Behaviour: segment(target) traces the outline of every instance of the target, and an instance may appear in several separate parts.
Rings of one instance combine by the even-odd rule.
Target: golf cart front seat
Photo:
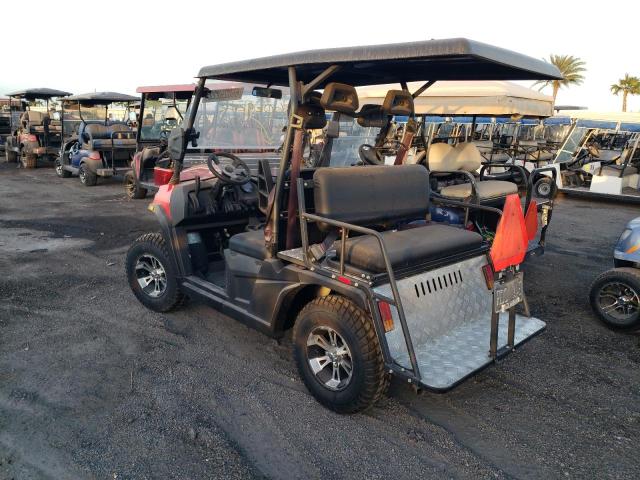
[[[476,145],[472,143],[461,143],[454,147],[444,143],[438,143],[432,145],[429,151],[428,158],[429,169],[432,173],[445,172],[467,172],[472,175],[482,166],[482,156]],[[472,182],[475,187],[478,202],[488,202],[505,198],[508,194],[518,193],[518,185],[512,182],[499,180],[480,180]],[[446,186],[441,188],[439,193],[444,197],[456,200],[464,200],[473,197],[473,187],[471,181],[459,184]]]
[[[393,269],[402,269],[422,264],[450,259],[471,252],[476,252],[484,248],[484,242],[479,234],[463,229],[440,224],[434,224],[398,231],[394,230],[399,223],[425,219],[429,212],[430,201],[429,172],[420,165],[400,165],[392,168],[387,166],[324,168],[316,170],[313,177],[315,214],[334,220],[372,228],[381,231],[386,250]],[[386,268],[377,239],[370,234],[347,238],[345,246],[345,264],[374,274],[386,272]],[[331,226],[321,223],[317,226],[326,233],[332,230]],[[339,240],[335,245],[338,255],[342,252]]]

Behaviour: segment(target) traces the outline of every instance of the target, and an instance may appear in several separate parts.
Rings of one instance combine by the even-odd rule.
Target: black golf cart
[[[252,95],[254,85],[235,82],[211,82],[206,85],[207,94],[200,104],[195,122],[196,127],[202,133],[197,148],[189,148],[183,161],[183,166],[190,166],[181,172],[181,179],[185,180],[199,175],[208,174],[205,152],[226,152],[236,154],[256,173],[259,161],[266,160],[275,168],[279,162],[282,131],[287,121],[288,94],[278,98],[266,98]],[[171,159],[167,150],[167,137],[171,130],[181,124],[195,91],[195,84],[139,87],[137,91],[141,94],[138,134],[138,150],[132,161],[132,170],[125,175],[125,191],[130,198],[144,198],[149,190],[153,192],[169,181],[173,172]]]
[[[430,197],[430,171],[419,165],[324,168],[304,168],[304,139],[308,131],[324,127],[327,111],[349,116],[358,115],[359,104],[355,86],[388,83],[399,85],[388,93],[389,115],[409,111],[412,97],[405,82],[429,79],[498,79],[527,80],[560,78],[556,67],[516,53],[463,39],[455,39],[303,52],[201,68],[195,96],[184,125],[171,131],[168,148],[174,165],[173,178],[157,192],[151,207],[162,232],[143,235],[131,246],[126,259],[127,278],[136,297],[151,310],[167,311],[179,306],[186,296],[197,299],[269,335],[279,336],[292,327],[296,361],[300,374],[312,394],[323,404],[337,412],[355,412],[371,406],[384,392],[392,373],[418,388],[446,391],[544,329],[545,323],[528,315],[519,266],[525,256],[527,241],[523,212],[517,195],[507,198],[492,246],[473,231],[428,221],[430,204],[461,205],[458,201]],[[252,89],[255,96],[278,97],[276,86],[288,86],[291,94],[288,123],[276,178],[262,161],[255,179],[244,161],[231,154],[208,154],[209,175],[182,182],[179,177],[186,147],[197,148],[203,133],[196,126],[197,111],[207,94],[206,79],[260,82],[265,87]],[[470,205],[472,209],[496,212],[494,206]],[[524,315],[516,314],[517,305],[523,304]]]
[[[136,131],[132,124],[130,108],[133,103],[138,101],[137,97],[113,92],[96,92],[66,97],[62,103],[62,131],[63,143],[59,149],[55,165],[57,175],[64,179],[76,174],[84,186],[95,186],[99,177],[110,177],[124,174],[130,170],[131,159],[136,150]]]
[[[24,111],[18,116],[13,114],[9,115],[10,127],[10,135],[6,138],[5,149],[6,161],[12,163],[20,161],[25,168],[37,168],[38,160],[49,162],[56,157],[61,144],[62,137],[59,108],[59,99],[72,95],[68,92],[47,88],[34,88],[8,93],[10,106],[15,103],[24,106]]]

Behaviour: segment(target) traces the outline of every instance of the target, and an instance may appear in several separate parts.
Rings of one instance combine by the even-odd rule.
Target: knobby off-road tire
[[[85,164],[81,164],[79,167],[78,175],[81,183],[86,186],[95,186],[97,183],[97,175],[88,168]]]
[[[630,331],[640,329],[640,270],[632,267],[616,268],[603,273],[596,278],[590,287],[590,302],[593,309],[603,323],[610,328],[617,330]]]
[[[61,178],[67,178],[71,177],[71,172],[68,171],[63,168],[63,165],[62,160],[60,157],[56,158],[54,166],[57,176]]]
[[[137,238],[127,252],[126,261],[126,273],[130,287],[137,298],[142,304],[153,311],[166,312],[181,306],[185,299],[185,295],[183,294],[177,281],[177,276],[166,244],[161,234],[157,233],[148,233]]]
[[[22,158],[22,163],[24,168],[29,169],[33,169],[37,167],[37,156],[34,154],[25,154]]]
[[[382,353],[372,321],[368,314],[348,299],[335,294],[315,299],[305,306],[299,314],[293,328],[294,354],[298,369],[307,388],[318,401],[328,408],[339,413],[355,413],[369,408],[385,393],[388,386],[389,377],[385,370]],[[347,351],[351,367],[351,374],[347,375],[349,370],[341,366],[345,361]],[[342,379],[340,385],[335,382],[335,367],[338,363],[338,378]],[[329,351],[324,347],[320,347],[319,343],[332,350],[330,355],[322,356]],[[331,346],[331,338],[336,339],[336,345]]]
[[[18,161],[18,155],[15,151],[10,151],[7,145],[5,145],[5,158],[7,163],[17,163]]]
[[[147,193],[147,189],[143,188],[139,184],[136,180],[133,172],[127,172],[124,177],[124,182],[123,182],[126,194],[129,199],[142,199],[146,197]]]

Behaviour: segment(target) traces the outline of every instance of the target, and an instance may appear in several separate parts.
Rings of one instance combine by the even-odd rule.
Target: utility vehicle
[[[603,273],[596,278],[590,287],[590,301],[592,307],[600,319],[610,328],[620,330],[636,330],[640,328],[640,216],[628,223],[618,240],[614,249],[614,268]]]
[[[256,174],[259,160],[266,159],[273,168],[279,163],[282,131],[287,121],[288,92],[281,98],[265,98],[252,95],[254,84],[234,82],[209,82],[206,86],[208,94],[200,105],[195,122],[201,134],[197,148],[188,148],[183,164],[190,167],[181,172],[181,178],[193,178],[197,174],[207,173],[206,156],[202,150],[237,154]],[[172,173],[172,161],[167,150],[167,137],[171,130],[182,123],[195,90],[195,84],[139,87],[137,91],[141,94],[138,134],[138,147],[132,163],[132,170],[125,175],[125,191],[130,198],[145,198],[148,191],[154,192],[170,180]]]
[[[203,67],[189,112],[182,127],[172,130],[167,144],[175,169],[170,183],[159,188],[151,206],[161,230],[138,237],[127,253],[126,272],[131,289],[145,307],[165,312],[179,306],[186,296],[197,299],[269,335],[277,337],[292,328],[295,358],[302,380],[318,401],[339,413],[355,412],[371,406],[383,393],[392,374],[419,388],[446,391],[544,329],[544,322],[529,316],[524,299],[522,274],[518,268],[525,255],[528,233],[518,197],[507,198],[492,247],[476,232],[428,221],[430,204],[464,205],[448,199],[431,199],[429,171],[421,165],[304,168],[304,139],[308,130],[320,129],[327,123],[326,112],[349,116],[360,114],[356,87],[381,83],[398,85],[387,93],[385,115],[411,115],[413,98],[420,91],[409,92],[407,82],[425,80],[560,79],[558,70],[547,63],[509,51],[464,39],[452,39],[311,51]],[[209,93],[204,83],[209,79],[259,83],[252,93],[269,99],[280,95],[278,87],[288,86],[291,97],[281,159],[275,177],[263,160],[254,179],[244,161],[231,154],[208,153],[209,175],[181,182],[180,173],[186,147],[197,148],[204,133],[196,127],[197,112]],[[472,209],[496,212],[496,208],[472,204]],[[523,304],[524,315],[515,313],[518,305]]]
[[[24,106],[24,111],[18,116],[13,114],[9,116],[11,134],[6,138],[5,149],[6,161],[14,163],[20,161],[25,168],[36,168],[39,160],[50,163],[56,156],[62,140],[59,106],[61,98],[71,95],[71,93],[48,88],[34,88],[17,91],[7,94],[10,104],[17,103]]]
[[[557,185],[560,191],[567,194],[623,201],[633,203],[640,203],[640,122],[640,115],[633,113],[599,113],[581,110],[562,112],[573,119],[569,132],[550,165],[557,171]]]
[[[57,175],[62,178],[66,178],[77,175],[84,186],[95,186],[99,177],[111,177],[125,174],[129,170],[132,157],[136,150],[136,132],[132,125],[132,120],[129,115],[131,105],[138,100],[137,97],[113,92],[95,92],[67,97],[62,103],[62,130],[63,142],[59,150],[55,165]],[[119,119],[115,120],[116,115]]]

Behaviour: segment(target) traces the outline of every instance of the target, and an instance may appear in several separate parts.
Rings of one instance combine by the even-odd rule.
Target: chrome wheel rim
[[[545,182],[538,186],[538,194],[541,196],[547,196],[550,194],[551,188],[549,184]]]
[[[78,174],[81,182],[84,183],[85,183],[86,179],[86,174],[83,166],[80,166]]]
[[[63,169],[61,162],[59,160],[55,162],[57,163],[56,164],[55,169],[56,169],[56,173],[60,176],[62,175]]]
[[[326,388],[333,391],[340,391],[347,387],[351,381],[353,369],[353,363],[350,349],[345,341],[333,328],[322,326],[312,330],[307,339],[307,357],[310,368],[316,379]]]
[[[139,257],[136,263],[135,272],[137,281],[142,291],[147,295],[153,298],[158,298],[166,291],[167,285],[167,277],[166,272],[161,262],[154,256],[150,254],[144,254]]]
[[[633,287],[624,282],[617,281],[608,283],[602,286],[598,294],[597,300],[599,309],[608,317],[617,323],[623,324],[629,321],[637,314],[640,309],[640,296]]]

